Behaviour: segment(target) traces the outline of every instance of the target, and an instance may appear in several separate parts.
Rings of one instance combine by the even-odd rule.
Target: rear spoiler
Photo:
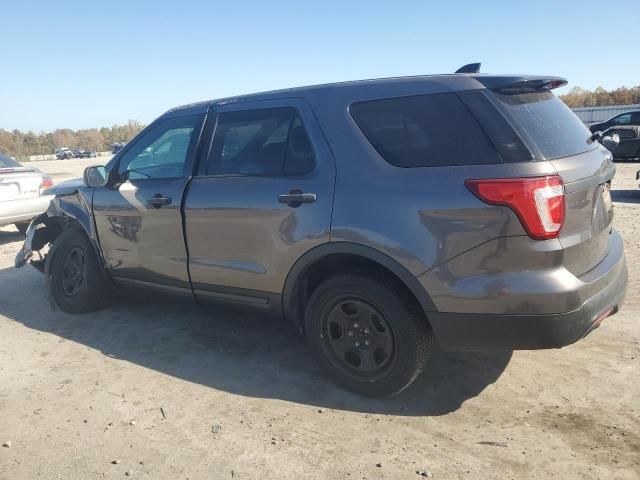
[[[520,76],[516,75],[506,76],[490,76],[478,75],[473,77],[487,88],[502,94],[513,94],[530,93],[542,91],[547,91],[567,85],[568,81],[561,77],[533,76]]]
[[[464,74],[472,76],[487,88],[503,94],[514,94],[529,93],[543,91],[547,91],[567,85],[568,81],[561,77],[535,76],[511,75],[497,75],[479,74],[481,63],[471,63],[460,68],[454,73],[459,74]]]

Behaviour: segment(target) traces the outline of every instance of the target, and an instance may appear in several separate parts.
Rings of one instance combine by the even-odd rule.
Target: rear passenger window
[[[350,112],[356,123],[370,143],[387,162],[399,167],[416,167],[488,164],[501,163],[501,159],[476,120],[454,93],[447,93],[393,98],[356,103],[350,105]]]
[[[266,176],[299,175],[309,173],[315,167],[315,156],[307,133],[299,116],[294,108],[271,108],[266,109],[225,112],[220,115],[216,127],[207,174],[218,174]]]

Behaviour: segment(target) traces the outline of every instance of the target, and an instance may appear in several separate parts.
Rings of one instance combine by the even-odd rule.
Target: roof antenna
[[[479,73],[480,69],[481,63],[471,63],[465,65],[458,69],[455,73],[462,73],[466,74],[475,73]]]

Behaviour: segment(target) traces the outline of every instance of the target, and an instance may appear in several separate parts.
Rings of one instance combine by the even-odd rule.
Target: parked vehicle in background
[[[550,91],[567,83],[558,77],[473,74],[478,68],[464,68],[459,74],[360,81],[276,91],[189,105],[166,112],[120,150],[105,167],[88,167],[82,181],[67,182],[50,189],[56,196],[47,212],[33,221],[15,265],[19,268],[48,243],[52,245],[46,258],[31,263],[47,274],[51,297],[66,312],[89,312],[109,305],[111,281],[126,291],[137,288],[206,301],[228,303],[282,316],[303,332],[319,364],[339,385],[366,396],[389,396],[406,388],[425,369],[435,341],[444,349],[529,349],[562,347],[583,338],[622,305],[628,278],[622,239],[614,228],[610,184],[616,170],[611,156],[567,106]]]
[[[111,144],[112,152],[114,154],[118,153],[126,144],[126,142],[115,142]]]
[[[24,234],[31,220],[46,210],[52,197],[48,195],[42,196],[43,190],[53,185],[52,179],[34,167],[25,167],[18,162],[0,153],[0,226],[14,224],[19,231]]]
[[[63,147],[55,150],[55,154],[57,159],[68,159],[73,158],[74,154],[73,153],[69,148]]]
[[[633,111],[631,112],[626,112],[615,116],[608,120],[604,122],[596,123],[590,125],[589,128],[592,133],[599,131],[603,132],[611,127],[631,125],[640,126],[640,111]]]
[[[83,151],[82,155],[80,156],[83,158],[95,158],[97,155],[98,154],[94,151]]]
[[[617,136],[618,142],[611,144],[602,143],[612,152],[614,159],[631,159],[640,158],[640,126],[620,126],[618,127],[612,127],[603,132],[603,138],[609,137],[613,138]]]

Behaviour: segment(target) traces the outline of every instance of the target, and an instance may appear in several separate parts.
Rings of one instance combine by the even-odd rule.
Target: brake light
[[[515,212],[530,237],[541,240],[554,238],[558,236],[565,219],[565,199],[562,179],[557,175],[541,177],[493,179],[473,179],[464,181],[467,188],[484,202],[490,204],[507,206]]]
[[[49,177],[43,177],[42,180],[40,187],[40,188],[44,190],[44,189],[49,188],[53,186],[53,182],[51,178]]]

